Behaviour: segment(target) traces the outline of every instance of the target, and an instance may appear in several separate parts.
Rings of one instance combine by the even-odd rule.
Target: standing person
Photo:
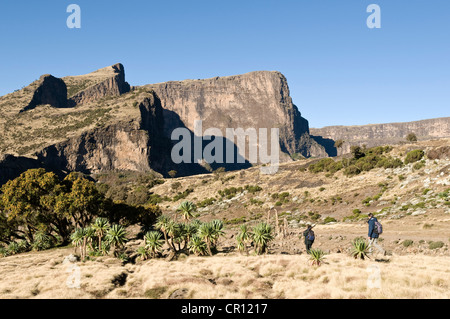
[[[384,255],[386,254],[385,250],[378,244],[378,240],[379,236],[378,228],[376,224],[379,221],[373,216],[372,212],[368,214],[369,219],[368,221],[369,229],[368,233],[369,241],[369,252],[372,253],[372,247],[375,247],[378,251]]]
[[[303,233],[304,238],[305,236],[305,242],[306,250],[309,255],[310,251],[315,239],[315,235],[313,229],[312,231],[313,226],[309,225],[308,225],[306,230]]]

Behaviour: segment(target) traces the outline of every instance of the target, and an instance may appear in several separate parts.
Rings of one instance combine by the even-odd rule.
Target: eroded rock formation
[[[280,156],[283,161],[289,160],[288,154],[299,153],[306,157],[313,156],[327,156],[325,149],[309,137],[309,130],[308,121],[303,118],[291,99],[286,78],[280,72],[259,71],[240,75],[199,80],[173,81],[164,83],[148,85],[145,87],[153,89],[160,98],[164,109],[171,111],[178,115],[183,124],[192,131],[194,131],[194,120],[202,120],[203,128],[218,128],[224,134],[227,127],[235,129],[260,128],[280,128],[280,147],[285,156]],[[178,124],[170,118],[166,118],[166,135],[170,136],[171,131],[177,127],[169,125],[173,123]]]
[[[38,159],[46,168],[70,171],[79,171],[85,173],[98,173],[104,171],[122,170],[127,171],[151,171],[152,164],[158,168],[162,167],[159,161],[164,151],[161,146],[163,127],[162,109],[159,99],[153,94],[139,103],[139,107],[141,116],[131,121],[115,123],[104,127],[86,131],[81,135],[45,148],[37,154]]]
[[[122,64],[119,63],[112,66],[98,70],[86,76],[78,77],[80,81],[84,81],[88,83],[94,83],[71,97],[69,102],[73,105],[83,104],[96,101],[107,96],[118,96],[130,91],[130,85],[125,80],[125,72]]]
[[[67,88],[65,82],[61,79],[55,77],[51,75],[47,74],[40,77],[37,84],[38,85],[33,94],[33,96],[29,104],[23,108],[20,112],[22,112],[33,109],[39,105],[50,105],[57,108],[63,108],[68,106],[67,93]]]

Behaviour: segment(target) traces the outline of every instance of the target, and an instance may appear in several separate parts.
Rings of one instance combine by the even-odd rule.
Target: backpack
[[[306,237],[307,239],[308,240],[313,242],[315,240],[315,236],[313,231],[311,230],[310,230],[307,235]]]
[[[383,230],[382,224],[378,221],[375,221],[374,226],[375,226],[374,229],[375,233],[380,234],[382,234]]]

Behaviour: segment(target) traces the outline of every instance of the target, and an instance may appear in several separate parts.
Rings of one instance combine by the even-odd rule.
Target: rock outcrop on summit
[[[72,90],[70,98],[70,104],[75,105],[84,104],[96,101],[104,97],[119,96],[130,91],[130,85],[125,80],[125,71],[122,64],[119,63],[112,66],[101,69],[83,76],[69,77],[62,78],[70,85]]]

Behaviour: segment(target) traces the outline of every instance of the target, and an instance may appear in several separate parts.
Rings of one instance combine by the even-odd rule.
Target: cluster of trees
[[[31,169],[21,174],[18,178],[9,181],[0,188],[0,246],[6,245],[12,253],[31,249],[40,250],[59,245],[67,245],[71,240],[71,235],[75,229],[86,229],[98,217],[106,218],[108,223],[125,225],[140,224],[144,229],[150,227],[161,213],[159,207],[155,205],[141,206],[131,206],[124,203],[115,202],[107,198],[97,187],[96,183],[87,179],[78,173],[71,173],[61,180],[57,175],[41,169]],[[21,249],[14,249],[19,245]]]
[[[154,226],[155,230],[148,231],[144,237],[144,246],[139,247],[137,252],[142,260],[161,256],[163,245],[165,243],[173,254],[177,254],[181,252],[192,253],[198,256],[208,255],[212,256],[216,249],[219,238],[224,235],[224,226],[221,220],[213,220],[209,222],[202,222],[196,219],[190,220],[196,208],[192,202],[186,201],[179,206],[178,211],[183,220],[179,222],[166,215],[161,215]],[[273,230],[269,224],[263,222],[258,224],[251,229],[245,224],[240,226],[240,232],[237,237],[238,249],[249,254],[249,245],[253,246],[256,254],[260,255],[267,252],[270,242],[274,239]]]
[[[177,221],[166,215],[159,216],[154,226],[154,230],[148,231],[144,237],[144,246],[138,248],[138,253],[142,259],[146,259],[150,257],[156,257],[161,254],[164,242],[167,245],[173,254],[184,252],[193,253],[198,256],[207,254],[212,256],[216,248],[219,238],[224,235],[224,226],[222,220],[213,220],[209,222],[202,222],[198,220],[191,220],[197,207],[191,202],[185,201],[179,205],[178,213],[182,216],[182,221]]]
[[[73,245],[80,250],[81,259],[84,260],[88,254],[95,255],[105,255],[112,251],[114,255],[120,257],[120,250],[127,241],[127,234],[123,225],[115,224],[111,226],[107,218],[97,217],[93,223],[87,227],[80,228],[76,228],[71,235],[71,240]]]
[[[2,256],[32,250],[43,250],[72,243],[83,260],[89,255],[97,256],[112,253],[117,257],[122,258],[124,254],[123,248],[127,238],[125,227],[132,224],[140,224],[145,244],[136,251],[142,259],[161,255],[164,243],[175,254],[182,252],[192,253],[196,255],[212,255],[217,249],[218,240],[224,235],[224,223],[218,219],[207,222],[192,220],[197,208],[194,203],[187,201],[182,202],[178,209],[180,220],[162,214],[158,205],[132,206],[123,201],[114,201],[106,196],[101,184],[96,183],[77,173],[71,173],[62,179],[52,172],[48,172],[41,168],[28,170],[15,179],[8,182],[0,188],[0,247]],[[247,239],[255,242],[257,254],[266,252],[268,243],[273,239],[271,227],[263,223],[240,237],[245,247]],[[253,186],[244,187],[251,192],[259,192],[261,188]]]

